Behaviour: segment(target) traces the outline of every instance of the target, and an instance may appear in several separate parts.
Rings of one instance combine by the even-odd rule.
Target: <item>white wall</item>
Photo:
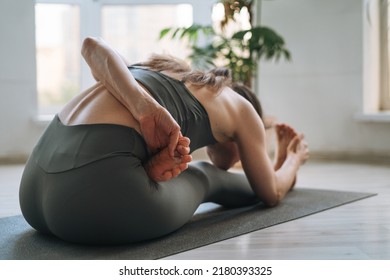
[[[32,148],[42,131],[43,127],[33,123],[36,112],[35,50],[34,24],[34,0],[2,0],[0,3],[0,94],[0,159],[23,159],[29,154]]]
[[[331,155],[384,155],[390,157],[390,123],[364,123],[354,120],[354,114],[362,111],[362,75],[363,71],[362,60],[362,22],[363,6],[360,0],[276,0],[262,2],[262,23],[274,28],[283,35],[293,56],[293,61],[289,63],[281,62],[277,64],[262,62],[260,74],[260,86],[261,98],[267,114],[278,116],[278,120],[290,123],[300,131],[305,132],[313,153]],[[34,32],[34,0],[1,0],[0,6],[0,160],[27,157],[45,127],[34,121],[36,114],[36,98]]]
[[[262,62],[260,72],[260,95],[267,114],[276,116],[282,122],[290,123],[300,131],[304,132],[308,140],[313,154],[332,157],[369,156],[390,157],[390,122],[384,123],[370,123],[356,121],[355,114],[363,111],[363,1],[357,0],[277,0],[262,2],[262,24],[272,27],[283,36],[294,59],[288,63],[282,61],[277,64]]]

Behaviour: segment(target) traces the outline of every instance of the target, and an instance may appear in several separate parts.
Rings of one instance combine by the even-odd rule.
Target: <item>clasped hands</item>
[[[180,127],[168,111],[162,107],[158,107],[139,118],[140,129],[143,137],[150,151],[151,157],[144,165],[146,172],[151,179],[157,182],[167,181],[176,177],[182,172],[188,168],[188,163],[193,160],[190,154],[190,139],[182,135],[180,131]]]

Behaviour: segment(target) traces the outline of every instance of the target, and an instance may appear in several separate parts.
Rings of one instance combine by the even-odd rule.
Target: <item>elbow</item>
[[[88,37],[84,39],[82,44],[81,53],[84,58],[88,55],[89,51],[90,50],[93,43],[94,43],[94,39],[92,37]]]
[[[98,42],[99,38],[91,37],[86,37],[83,41],[82,47],[81,49],[81,53],[84,57],[91,53],[91,52],[96,46]]]
[[[276,192],[271,196],[266,199],[263,200],[264,204],[268,207],[270,208],[275,207],[281,202],[282,198],[281,194],[280,192]]]
[[[220,143],[209,146],[207,146],[207,150],[206,150],[210,160],[215,166],[223,170],[227,170],[234,166],[240,159],[238,149],[235,143],[233,142],[227,142],[225,143]]]

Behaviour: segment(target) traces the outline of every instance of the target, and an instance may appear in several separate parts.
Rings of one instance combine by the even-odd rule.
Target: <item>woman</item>
[[[36,229],[71,242],[97,244],[114,244],[134,242],[159,237],[176,230],[188,221],[201,203],[210,201],[231,207],[247,205],[261,201],[270,206],[275,206],[291,188],[300,165],[307,159],[308,151],[302,136],[287,126],[278,126],[279,152],[274,169],[266,151],[264,126],[253,105],[230,88],[226,72],[216,71],[205,73],[193,71],[181,61],[164,57],[155,57],[144,63],[128,67],[122,58],[101,39],[88,38],[83,42],[82,53],[97,81],[95,85],[70,101],[51,123],[39,141],[28,161],[21,181],[20,196],[21,209],[27,221]],[[188,164],[191,160],[189,152],[207,145],[210,158],[217,166],[202,162]],[[245,175],[225,171],[240,158]]]

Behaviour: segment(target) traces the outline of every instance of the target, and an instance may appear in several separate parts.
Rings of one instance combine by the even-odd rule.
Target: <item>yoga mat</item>
[[[275,208],[266,208],[261,203],[253,206],[231,209],[217,207],[208,212],[196,214],[191,221],[175,232],[161,238],[135,244],[116,246],[87,246],[67,243],[56,238],[38,233],[29,226],[22,216],[15,216],[0,219],[0,259],[28,259],[44,260],[59,259],[64,260],[69,259],[80,260],[87,259],[91,260],[98,259],[113,260],[126,259],[157,259],[181,252],[199,247],[292,220],[375,195],[374,194],[301,188],[296,188],[286,196],[284,200]]]

